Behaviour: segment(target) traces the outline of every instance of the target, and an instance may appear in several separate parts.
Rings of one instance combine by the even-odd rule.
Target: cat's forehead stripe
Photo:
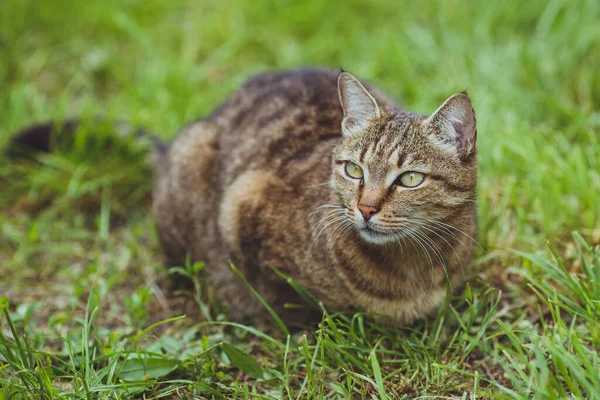
[[[363,146],[363,147],[360,154],[359,160],[361,164],[364,163],[366,154],[370,146]]]
[[[371,142],[368,146],[364,146],[364,147],[361,154],[360,161],[362,162],[366,162],[373,157],[375,143]]]
[[[390,144],[385,135],[380,135],[374,146],[374,150],[373,153],[380,157],[384,157],[387,158],[386,151],[386,149],[390,147],[389,144]]]
[[[404,134],[400,132],[399,132],[393,136],[390,141],[389,152],[388,158],[391,159],[392,157],[396,158],[400,157],[398,156],[403,153]]]
[[[413,162],[414,158],[412,154],[408,154],[400,153],[399,155],[399,159],[397,165],[399,167],[401,167],[405,165],[408,165]]]
[[[397,159],[396,166],[399,168],[406,162],[407,156],[404,152],[399,151],[398,153],[397,151]]]

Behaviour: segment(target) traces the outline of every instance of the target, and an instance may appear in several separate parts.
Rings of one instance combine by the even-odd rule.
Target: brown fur
[[[458,126],[443,114],[460,112],[471,102],[465,94],[448,101],[431,119],[404,111],[388,97],[373,87],[367,86],[381,112],[356,134],[341,136],[341,124],[344,116],[337,87],[338,73],[322,70],[299,70],[264,74],[251,79],[206,119],[191,124],[176,138],[163,158],[157,174],[153,207],[167,264],[182,265],[188,253],[193,261],[205,261],[208,280],[215,287],[218,299],[229,303],[230,314],[235,318],[266,316],[264,308],[230,268],[229,261],[233,262],[256,290],[289,321],[300,322],[309,315],[281,309],[285,302],[300,303],[297,293],[285,282],[276,276],[270,267],[276,267],[310,291],[330,309],[345,310],[354,305],[363,310],[387,315],[385,322],[398,325],[409,323],[432,312],[445,297],[449,281],[455,290],[461,283],[472,256],[475,230],[475,187],[477,166],[474,135],[455,139],[446,132],[454,126],[459,134],[475,128],[474,112],[470,124]],[[377,208],[377,220],[382,230],[392,232],[397,240],[379,244],[363,239],[353,222],[361,200]],[[427,170],[426,179],[420,187],[408,189],[389,185],[386,176],[404,166],[419,164]],[[363,182],[355,182],[344,175],[343,168],[349,156],[369,169],[369,178]],[[405,219],[417,216],[439,221],[425,225]],[[348,127],[355,129],[357,121],[348,114]]]

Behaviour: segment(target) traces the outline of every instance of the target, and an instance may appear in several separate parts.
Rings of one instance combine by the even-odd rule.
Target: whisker
[[[335,245],[336,240],[341,240],[345,237],[347,233],[351,231],[354,226],[354,224],[349,220],[345,220],[347,221],[342,221],[342,223],[340,224],[342,228],[338,231],[338,236],[334,236],[335,230],[333,234],[332,232],[332,238],[331,240],[332,248],[334,244]]]
[[[334,227],[329,237],[329,240],[333,242],[335,240],[335,236],[337,232],[338,232],[345,226],[346,220],[342,220],[338,225]]]
[[[320,235],[329,227],[333,225],[335,223],[342,221],[346,218],[348,218],[344,215],[339,215],[341,216],[336,216],[331,220],[326,223],[316,235],[313,240],[309,249],[309,251],[311,251]]]
[[[339,205],[331,204],[324,204],[322,205],[317,207],[311,211],[308,215],[309,216],[310,216],[319,211],[330,208],[339,209],[344,209],[344,207]]]
[[[466,280],[466,276],[462,262],[462,261],[455,249],[450,242],[449,242],[442,236],[433,230],[428,228],[426,224],[421,224],[420,226],[430,232],[434,234],[440,238],[451,248],[458,260],[460,265],[463,276]]]
[[[420,224],[424,224],[421,226],[427,226],[433,229],[435,229],[441,231],[441,232],[449,235],[456,239],[465,249],[469,250],[467,246],[465,245],[464,241],[459,238],[456,234],[447,228],[443,226],[439,225],[436,225],[429,221],[422,219],[418,219],[420,220],[414,220],[414,222]]]
[[[331,218],[344,214],[345,210],[329,210],[327,214],[320,219],[310,228],[309,233],[311,233],[315,230],[323,223],[328,219]]]
[[[424,220],[450,228],[455,230],[464,235],[474,242],[486,255],[487,253],[486,251],[480,243],[468,234],[462,230],[450,224],[435,220],[425,219]]]
[[[419,217],[420,218],[409,218],[401,217],[403,218],[391,219],[381,219],[380,221],[393,225],[398,226],[401,222],[404,228],[404,223],[412,223],[425,221],[431,224],[437,225],[436,228],[441,230],[445,232],[454,237],[464,245],[464,243],[457,235],[448,229],[452,229],[461,234],[465,236],[469,239],[475,244],[486,254],[488,253],[479,242],[471,236],[462,230],[450,224],[437,220]],[[432,228],[434,226],[429,226]]]
[[[309,233],[313,233],[320,229],[316,235],[315,234],[315,238],[319,236],[322,232],[325,229],[333,223],[344,218],[344,214],[337,214],[329,216],[328,215],[328,219],[324,219],[322,223],[309,232]]]
[[[411,230],[409,230],[410,236],[408,237],[412,237],[419,245],[423,250],[427,257],[430,269],[430,286],[428,290],[428,295],[430,295],[433,289],[433,286],[435,269],[432,258],[430,257],[429,253],[423,244],[421,239],[419,239],[417,235],[416,236],[414,232],[411,228]]]
[[[443,253],[441,250],[433,240],[423,233],[415,230],[414,234],[420,236],[424,242],[434,253],[440,262],[444,271],[452,294],[453,294],[453,290],[447,266],[443,258]]]
[[[414,243],[415,243],[420,247],[427,258],[430,267],[431,273],[431,282],[429,290],[429,293],[431,293],[433,287],[434,273],[434,268],[433,261],[430,256],[428,251],[422,243],[421,239],[418,238],[414,233],[414,229],[407,227],[406,231],[408,234],[406,237]]]
[[[433,230],[428,228],[426,225],[422,224],[421,227],[432,233],[442,239],[452,250],[457,258],[458,259],[462,274],[464,279],[466,280],[466,275],[462,261],[452,244],[442,236]],[[445,264],[444,264],[446,269],[447,269],[447,265]]]

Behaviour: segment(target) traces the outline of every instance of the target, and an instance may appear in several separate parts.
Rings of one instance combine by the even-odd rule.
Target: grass
[[[593,0],[474,2],[453,1],[385,2],[266,1],[259,3],[236,0],[217,2],[109,0],[101,2],[11,0],[0,2],[0,145],[4,146],[13,132],[35,121],[104,115],[143,125],[167,140],[185,123],[210,112],[249,75],[262,70],[311,65],[340,66],[376,83],[416,112],[430,113],[450,94],[467,88],[474,101],[479,123],[479,240],[485,249],[476,260],[470,286],[446,305],[434,319],[398,331],[379,326],[360,314],[325,313],[319,326],[285,334],[286,327],[256,327],[233,324],[217,304],[199,302],[199,283],[193,293],[179,294],[162,285],[168,273],[160,263],[160,252],[149,209],[152,174],[146,146],[131,139],[115,139],[108,127],[81,131],[72,145],[26,163],[0,159],[0,314],[0,399],[223,398],[500,398],[600,398],[600,97],[600,3]],[[182,266],[178,273],[191,274],[202,264]]]

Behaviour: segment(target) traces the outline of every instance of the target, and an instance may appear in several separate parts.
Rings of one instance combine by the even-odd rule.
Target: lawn
[[[478,191],[479,249],[466,290],[455,294],[433,319],[404,329],[388,329],[370,321],[365,315],[324,312],[321,324],[287,332],[281,327],[240,325],[229,321],[225,309],[200,293],[201,282],[184,290],[169,286],[170,274],[189,275],[210,265],[184,265],[170,272],[162,265],[157,237],[150,213],[152,173],[145,145],[132,138],[117,137],[108,126],[81,129],[74,141],[32,161],[0,159],[0,399],[225,398],[288,399],[339,398],[600,398],[600,4],[597,0],[400,2],[392,1],[211,1],[157,0],[53,1],[0,0],[0,149],[4,149],[13,133],[33,122],[78,116],[88,120],[99,115],[143,125],[164,139],[172,138],[183,124],[209,113],[249,76],[260,71],[314,65],[343,68],[382,87],[413,111],[430,114],[450,94],[467,89],[477,112],[480,167]]]

